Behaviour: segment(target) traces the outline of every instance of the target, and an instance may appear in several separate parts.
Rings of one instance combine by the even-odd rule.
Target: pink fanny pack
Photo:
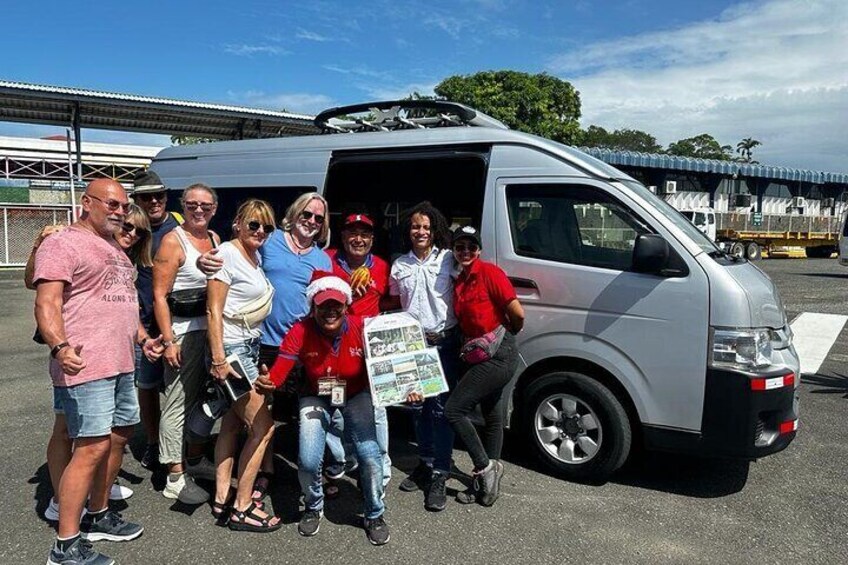
[[[498,350],[504,338],[506,331],[504,326],[500,324],[496,329],[477,338],[471,339],[465,342],[460,351],[460,356],[463,361],[469,364],[475,364],[487,361],[494,357]]]

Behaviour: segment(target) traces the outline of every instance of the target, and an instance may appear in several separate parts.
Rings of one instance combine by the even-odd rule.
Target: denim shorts
[[[58,404],[65,415],[69,437],[73,439],[84,437],[98,437],[110,435],[112,428],[133,426],[140,422],[140,414],[134,382],[134,373],[126,373],[111,377],[88,382],[69,387],[54,387],[54,402],[58,399]]]
[[[237,354],[247,374],[251,381],[255,380],[259,374],[258,368],[259,352],[259,338],[256,338],[237,343],[224,343],[224,351],[227,356]]]
[[[135,385],[140,389],[146,390],[159,389],[163,387],[164,383],[164,366],[161,358],[155,362],[151,363],[142,352],[142,348],[137,344],[135,347]]]

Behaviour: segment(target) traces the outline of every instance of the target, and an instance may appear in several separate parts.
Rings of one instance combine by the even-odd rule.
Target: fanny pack
[[[259,297],[253,300],[234,313],[230,314],[224,314],[224,318],[229,321],[242,323],[246,327],[250,329],[254,328],[261,324],[270,313],[272,308],[272,301],[274,294],[274,289],[269,283],[265,292]]]
[[[206,315],[206,308],[207,292],[205,287],[196,288],[173,291],[167,295],[167,302],[170,312],[175,315],[181,317],[197,317]]]
[[[460,356],[463,361],[469,364],[475,364],[487,361],[494,357],[498,350],[506,334],[506,330],[504,326],[500,324],[496,329],[477,338],[471,339],[465,342],[460,351]]]
[[[196,288],[186,289],[171,292],[167,295],[166,299],[170,312],[176,316],[189,318],[194,317],[206,316],[206,311],[207,291],[205,286]],[[210,231],[208,234],[213,249],[217,247]]]

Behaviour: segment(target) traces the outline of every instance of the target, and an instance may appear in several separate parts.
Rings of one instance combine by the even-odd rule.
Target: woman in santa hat
[[[323,512],[324,494],[320,479],[326,439],[334,412],[340,410],[345,421],[344,438],[353,445],[359,462],[360,480],[364,505],[364,526],[369,541],[376,546],[389,542],[389,528],[383,518],[384,509],[381,453],[377,439],[373,407],[365,364],[362,317],[347,314],[353,294],[348,283],[328,272],[316,271],[305,293],[311,307],[309,315],[295,324],[283,339],[277,360],[270,373],[264,372],[257,381],[257,386],[266,390],[282,386],[297,361],[301,362],[307,391],[300,397],[298,475],[305,502],[305,510],[297,528],[301,535],[312,536],[318,533]]]

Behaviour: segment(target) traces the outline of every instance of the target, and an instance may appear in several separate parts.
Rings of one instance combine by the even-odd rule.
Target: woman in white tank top
[[[196,267],[197,258],[220,243],[218,236],[208,230],[209,222],[215,213],[217,205],[217,195],[213,189],[203,184],[195,184],[186,188],[181,199],[184,211],[184,223],[164,236],[154,260],[153,275],[154,315],[165,345],[164,361],[165,402],[162,407],[159,440],[159,461],[168,467],[169,474],[163,493],[165,497],[179,500],[187,504],[200,504],[208,500],[208,493],[196,485],[186,473],[214,481],[214,466],[209,462],[202,466],[203,444],[185,446],[184,433],[186,415],[204,389],[208,378],[207,359],[206,314],[188,317],[174,315],[169,308],[168,295],[176,291],[191,289],[206,289],[206,277]]]

